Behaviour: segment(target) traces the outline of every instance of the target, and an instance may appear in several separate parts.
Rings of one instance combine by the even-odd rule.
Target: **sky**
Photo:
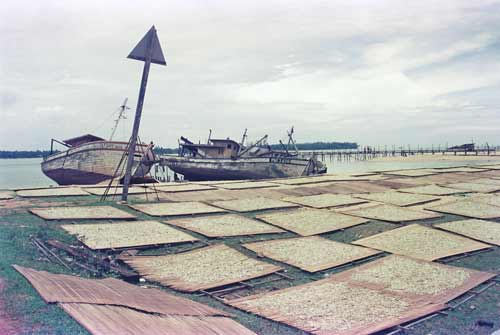
[[[211,128],[215,137],[240,139],[246,127],[250,141],[268,134],[271,144],[286,139],[286,130],[294,125],[297,142],[346,141],[375,146],[432,146],[468,143],[500,145],[500,1],[427,1],[337,0],[323,1],[228,1],[112,1],[2,0],[0,8],[0,150],[24,150],[49,149],[51,138],[65,139],[88,133],[108,138],[123,100],[128,97],[127,119],[120,123],[115,139],[127,139],[130,135],[144,62],[127,59],[128,54],[154,23],[168,66],[151,65],[140,130],[141,139],[165,147],[176,147],[180,136],[204,142]]]

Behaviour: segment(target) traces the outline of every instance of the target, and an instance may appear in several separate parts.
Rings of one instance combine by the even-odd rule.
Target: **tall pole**
[[[128,152],[128,156],[124,180],[122,196],[122,201],[127,201],[132,169],[133,165],[141,117],[145,95],[148,78],[151,62],[164,65],[166,64],[158,40],[155,27],[153,26],[135,48],[128,57],[134,59],[145,61],[144,65],[135,116],[132,133],[129,144]]]

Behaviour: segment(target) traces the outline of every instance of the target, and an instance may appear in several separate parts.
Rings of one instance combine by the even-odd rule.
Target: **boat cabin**
[[[87,134],[85,135],[84,135],[69,139],[62,141],[69,147],[74,147],[87,143],[99,141],[104,141],[104,139],[95,135]]]
[[[232,140],[228,139],[210,139],[210,144],[200,144],[188,143],[182,144],[182,151],[181,156],[187,155],[198,158],[235,158],[238,154],[240,149],[240,145],[236,142]]]

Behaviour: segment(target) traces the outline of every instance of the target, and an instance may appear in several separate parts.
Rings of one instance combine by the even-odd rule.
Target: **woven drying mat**
[[[480,179],[475,179],[471,182],[478,184],[482,184],[493,185],[499,186],[500,184],[500,179],[490,178],[478,178]]]
[[[55,274],[44,271],[39,271],[17,265],[12,266],[28,280],[47,303],[82,303],[102,305],[114,305],[128,307],[141,311],[166,315],[182,315],[203,316],[228,315],[226,313],[194,301],[173,295],[161,290],[152,288],[143,288],[114,278],[98,279],[88,279],[69,275]]]
[[[357,240],[351,243],[375,249],[386,251],[392,253],[430,261],[473,251],[489,248],[492,246],[482,243],[473,240],[439,230],[416,224],[412,224],[404,227],[398,228]]]
[[[16,192],[18,196],[23,197],[51,197],[74,196],[88,196],[90,194],[83,190],[79,187],[55,187],[53,188],[36,189],[30,190],[20,190]]]
[[[273,209],[278,209],[287,208],[298,207],[298,205],[274,199],[265,198],[261,197],[255,198],[233,200],[223,201],[218,201],[211,203],[215,206],[229,210],[240,212],[246,212],[262,210]]]
[[[187,183],[167,183],[163,184],[157,184],[147,187],[151,190],[156,190],[169,193],[184,192],[202,191],[213,190],[214,188],[210,186],[206,185],[202,185]]]
[[[299,268],[308,272],[316,272],[335,267],[378,254],[381,251],[351,245],[330,240],[315,236],[305,237],[272,240],[253,243],[243,244],[244,247],[253,251],[260,257],[267,257]]]
[[[0,200],[6,200],[13,199],[15,196],[13,192],[9,191],[0,191]]]
[[[468,199],[461,196],[449,195],[451,196],[440,196],[440,199],[431,203],[420,204],[414,205],[407,207],[408,209],[417,210],[428,212],[426,208],[430,206],[438,206],[466,199]]]
[[[117,185],[119,186],[112,186],[108,189],[105,187],[85,188],[85,191],[90,193],[94,195],[98,195],[100,196],[105,195],[105,194],[110,196],[115,195],[121,195],[123,191],[123,186],[121,185]],[[138,194],[153,193],[153,191],[144,187],[133,186],[129,188],[128,194]]]
[[[444,185],[447,187],[463,190],[463,192],[471,192],[488,193],[495,192],[500,190],[500,185],[489,184],[485,184],[470,182],[465,182],[461,183],[456,183]]]
[[[201,201],[202,202],[218,201],[227,200],[233,200],[237,198],[234,192],[227,190],[217,189],[212,190],[202,191],[189,191],[183,192],[169,193],[159,192],[158,195],[161,200],[166,200],[174,202]]]
[[[500,224],[496,222],[474,219],[470,219],[468,220],[464,220],[448,222],[435,225],[435,227],[472,238],[481,241],[499,246],[500,246]]]
[[[347,283],[328,278],[306,284],[266,293],[229,301],[230,305],[248,312],[279,322],[284,323],[315,335],[362,335],[371,334],[412,320],[435,312],[445,308],[444,304],[418,304],[408,299],[367,288],[355,286]]]
[[[156,221],[125,221],[125,222],[90,224],[78,224],[66,225],[60,226],[71,234],[76,235],[79,240],[91,249],[130,248],[128,247],[150,246],[154,245],[197,241],[198,239],[183,232]]]
[[[408,177],[404,178],[394,178],[371,182],[373,183],[380,186],[386,187],[392,189],[396,189],[412,187],[421,185],[430,184],[430,182],[426,182],[422,181],[419,177],[412,178]]]
[[[65,311],[92,334],[97,335],[122,334],[129,335],[149,334],[154,335],[173,335],[178,334],[187,335],[210,334],[217,335],[232,334],[255,335],[254,333],[230,318],[224,317],[220,317],[171,316],[156,315],[139,312],[128,308],[113,306],[105,306],[85,304],[64,303],[60,305]]]
[[[397,255],[390,255],[331,276],[336,279],[349,282],[355,285],[378,290],[387,293],[404,297],[424,304],[431,303],[445,303],[465,293],[474,287],[492,278],[495,274],[435,263]]]
[[[481,169],[487,169],[496,170],[500,170],[500,164],[489,164],[485,165],[477,165],[474,167]]]
[[[500,206],[500,195],[494,194],[473,194],[469,199],[480,202],[496,206]]]
[[[456,189],[445,187],[433,184],[430,185],[420,186],[409,188],[404,188],[397,190],[401,192],[420,194],[429,195],[435,195],[439,196],[444,195],[450,195],[464,192]]]
[[[193,184],[206,185],[216,185],[234,183],[240,183],[250,181],[252,180],[244,179],[239,179],[237,180],[217,180],[205,181],[201,181],[189,182]]]
[[[109,206],[75,206],[73,207],[58,207],[36,208],[28,210],[32,213],[46,220],[92,219],[135,219],[136,216],[122,210]]]
[[[169,316],[149,314],[136,311],[132,309],[116,306],[67,303],[59,304],[65,311],[85,328],[93,335],[108,335],[112,334],[133,335],[145,334],[152,335],[174,335],[178,334],[189,335],[209,334],[214,335],[236,334],[249,335],[256,335],[254,333],[230,318],[225,317],[169,315]]]
[[[233,183],[217,184],[218,189],[219,188],[228,189],[244,189],[263,188],[276,187],[280,186],[278,184],[264,181],[253,181],[249,182]]]
[[[483,171],[482,169],[471,167],[463,166],[461,167],[454,167],[440,168],[436,168],[432,169],[436,172],[441,173],[459,172],[464,173],[475,173]]]
[[[382,205],[371,206],[369,207],[352,210],[340,211],[343,213],[356,216],[372,219],[385,221],[398,223],[399,222],[405,222],[428,219],[436,218],[442,216],[436,213],[399,207],[395,206],[382,204]]]
[[[258,215],[255,217],[271,224],[296,233],[303,236],[307,236],[325,233],[354,226],[370,221],[365,219],[342,214],[326,210],[303,208],[282,212],[278,212]]]
[[[190,215],[199,214],[218,213],[226,211],[200,202],[182,202],[156,203],[144,204],[128,205],[132,208],[136,210],[152,216],[173,216]]]
[[[337,182],[332,184],[330,188],[333,192],[330,193],[335,193],[335,189],[340,186],[350,189],[354,192],[351,193],[366,193],[383,192],[391,190],[391,188],[386,186],[381,185],[371,181],[352,181],[350,182]]]
[[[323,208],[343,206],[357,204],[367,202],[366,200],[360,199],[355,198],[349,195],[341,194],[331,194],[327,193],[325,194],[313,195],[309,196],[297,197],[288,197],[283,199],[283,200],[294,203],[310,207],[317,208]]]
[[[272,182],[275,183],[289,185],[297,185],[308,184],[328,182],[337,181],[363,180],[366,180],[361,177],[346,176],[336,175],[318,175],[320,176],[301,177],[295,178],[277,179],[273,179]]]
[[[318,185],[303,185],[299,186],[289,185],[284,185],[275,190],[283,195],[281,198],[285,196],[300,196],[315,195],[325,193],[325,192],[322,188],[317,186]]]
[[[388,175],[392,175],[410,177],[419,177],[433,175],[437,173],[432,169],[407,169],[409,170],[405,170],[389,171],[383,172],[383,174]]]
[[[216,215],[201,217],[172,220],[167,221],[167,223],[186,229],[196,232],[205,236],[214,238],[217,237],[240,236],[262,234],[283,233],[283,230],[256,220],[251,219],[240,215],[229,214],[225,215]]]
[[[439,197],[428,195],[408,193],[404,193],[396,191],[388,191],[390,192],[362,194],[355,195],[355,197],[367,200],[375,201],[379,202],[386,203],[398,206],[406,206],[420,204],[428,203],[434,201],[439,200]]]
[[[487,219],[500,218],[500,207],[486,203],[482,201],[472,198],[471,200],[467,199],[436,206],[428,205],[427,210],[444,213],[459,215],[467,217],[483,219]]]
[[[280,267],[253,259],[223,244],[219,244],[178,254],[161,256],[135,256],[123,260],[145,278],[181,291],[192,292],[218,287],[263,276],[279,271]]]

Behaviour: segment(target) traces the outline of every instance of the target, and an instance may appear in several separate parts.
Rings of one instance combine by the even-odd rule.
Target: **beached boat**
[[[56,142],[67,147],[67,150],[50,155],[44,158],[41,164],[42,172],[60,185],[79,184],[95,184],[112,179],[120,180],[124,175],[128,144],[127,142],[109,141],[93,135],[88,134],[63,141],[52,140],[52,144]],[[155,157],[152,150],[153,144],[137,144],[132,171],[132,176],[139,179],[144,178],[149,172],[155,160]]]
[[[267,139],[267,135],[252,146],[244,147],[244,136],[241,144],[229,139],[209,139],[207,144],[196,144],[181,136],[179,156],[162,156],[159,163],[167,166],[176,173],[183,175],[185,180],[225,180],[248,179],[260,179],[294,177],[325,173],[327,168],[314,156],[310,157],[301,156],[298,152],[280,151],[273,150],[268,146],[261,144]]]

